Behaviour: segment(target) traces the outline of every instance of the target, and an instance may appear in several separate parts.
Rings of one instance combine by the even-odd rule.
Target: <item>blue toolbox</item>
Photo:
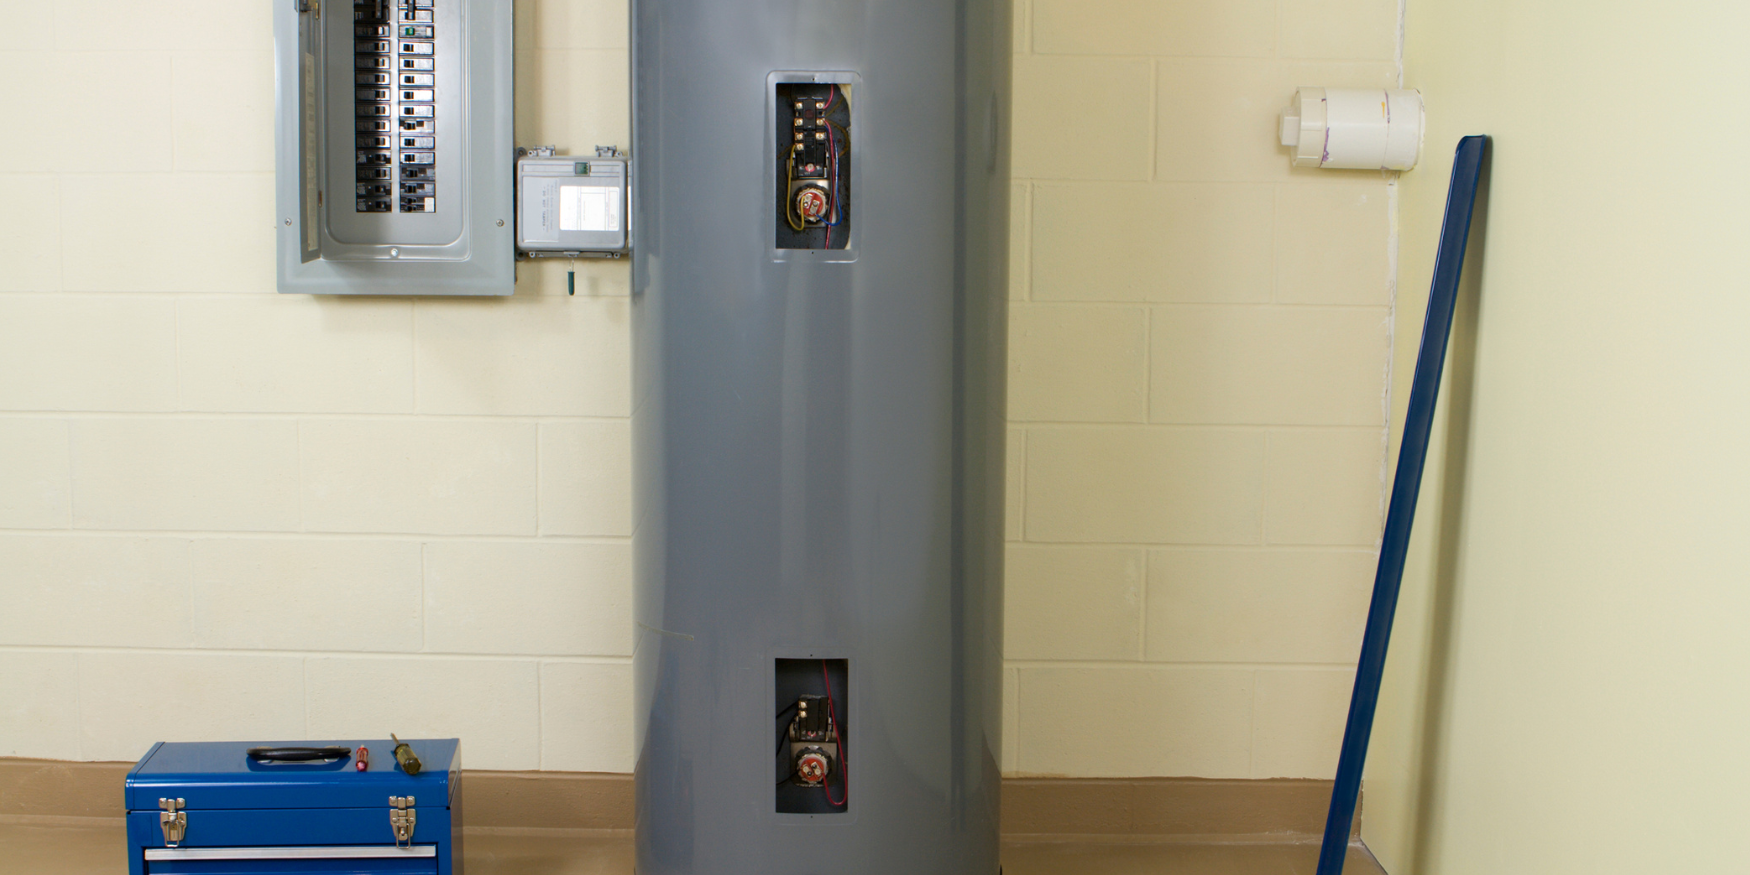
[[[157,743],[125,778],[130,874],[276,875],[310,873],[461,875],[462,795],[458,739],[394,741],[386,740],[278,743]]]

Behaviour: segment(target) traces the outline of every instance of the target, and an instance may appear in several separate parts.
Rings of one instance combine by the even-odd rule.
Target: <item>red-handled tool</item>
[[[368,771],[369,752],[367,747],[362,745],[358,747],[355,756],[355,767],[359,772]]]

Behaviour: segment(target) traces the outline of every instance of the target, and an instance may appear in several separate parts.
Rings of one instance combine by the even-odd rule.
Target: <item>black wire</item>
[[[782,756],[785,742],[788,734],[789,726],[786,725],[780,728],[774,756]],[[786,714],[798,709],[800,702],[794,702],[777,713],[776,718],[781,720]],[[795,772],[793,766],[791,773],[776,784],[780,786],[788,782]]]

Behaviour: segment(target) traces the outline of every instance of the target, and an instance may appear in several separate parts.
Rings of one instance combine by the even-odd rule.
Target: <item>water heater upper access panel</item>
[[[774,257],[781,261],[803,256],[825,261],[855,261],[857,245],[857,182],[860,178],[855,149],[859,128],[855,109],[859,80],[855,74],[839,71],[773,73],[767,80],[768,113],[771,135],[767,177],[771,198]]]
[[[775,115],[778,120],[779,161],[782,184],[777,186],[779,221],[776,226],[776,245],[782,249],[845,249],[853,230],[850,216],[852,152],[851,86],[828,82],[785,82],[775,85]]]

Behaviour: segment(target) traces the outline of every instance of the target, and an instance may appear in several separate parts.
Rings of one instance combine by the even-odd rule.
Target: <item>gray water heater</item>
[[[1009,104],[1011,13],[1007,0],[633,0],[634,131],[633,280],[636,607],[637,873],[645,875],[997,875],[998,858]]]

